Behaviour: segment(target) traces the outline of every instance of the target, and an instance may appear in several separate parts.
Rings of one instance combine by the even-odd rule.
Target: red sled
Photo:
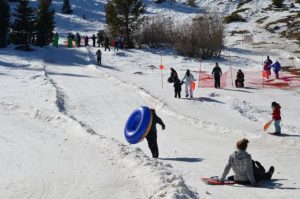
[[[219,181],[217,176],[212,177],[208,178],[210,177],[202,177],[201,180],[206,183],[210,185],[234,185],[235,183],[235,181],[232,181],[226,180],[223,182],[221,182]]]

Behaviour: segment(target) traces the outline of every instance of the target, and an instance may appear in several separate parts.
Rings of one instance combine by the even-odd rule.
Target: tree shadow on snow
[[[77,77],[81,77],[92,78],[96,78],[92,76],[78,74],[68,73],[62,73],[52,72],[48,72],[49,75],[55,75],[62,76]]]
[[[217,103],[221,104],[225,104],[225,103],[211,98],[205,97],[201,97],[197,98],[183,98],[181,99],[195,101],[206,102]]]
[[[205,159],[199,158],[193,158],[183,157],[180,157],[176,158],[159,158],[160,160],[175,161],[188,162],[192,162],[190,163],[195,162],[200,162],[204,160]]]
[[[98,70],[99,69],[103,68],[117,71],[121,72],[120,71],[119,69],[112,66],[104,65],[100,65],[102,66],[97,66]]]

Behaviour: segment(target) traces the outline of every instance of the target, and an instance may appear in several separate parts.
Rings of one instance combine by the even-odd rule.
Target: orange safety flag
[[[195,90],[196,86],[196,84],[193,80],[192,85],[192,90]]]
[[[267,71],[263,70],[262,73],[262,77],[265,78],[267,77]]]
[[[160,65],[160,70],[162,70],[166,68],[162,65]]]
[[[273,121],[272,119],[271,121],[267,122],[264,126],[264,131],[266,131],[271,125]]]

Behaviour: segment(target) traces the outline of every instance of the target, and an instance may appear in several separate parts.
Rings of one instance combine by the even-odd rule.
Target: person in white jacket
[[[183,79],[182,78],[182,82],[186,83],[185,84],[186,97],[189,97],[190,95],[190,98],[193,98],[193,91],[192,87],[193,81],[196,81],[194,77],[190,72],[190,70],[187,70],[185,75]]]

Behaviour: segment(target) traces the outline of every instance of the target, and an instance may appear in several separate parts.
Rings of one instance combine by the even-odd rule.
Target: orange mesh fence
[[[279,79],[276,79],[275,76],[274,72],[272,71],[271,75],[268,80],[265,76],[263,76],[263,71],[243,71],[245,76],[245,81],[244,83],[245,87],[260,88],[283,88],[281,89],[290,88],[299,88],[300,86],[300,76],[292,73],[286,72],[280,72],[279,75]],[[214,86],[214,80],[213,76],[209,73],[205,71],[201,71],[199,75],[199,81],[198,83],[200,88],[213,88]],[[232,70],[232,78],[231,75],[231,71],[228,71],[224,73],[221,79],[221,88],[226,88],[235,87],[235,83],[237,70]]]

